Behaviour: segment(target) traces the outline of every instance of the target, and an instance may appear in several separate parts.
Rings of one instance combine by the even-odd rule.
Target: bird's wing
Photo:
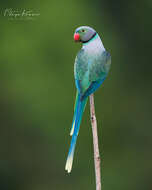
[[[88,58],[86,54],[84,54],[84,50],[82,49],[81,49],[78,54],[75,61],[74,71],[75,79],[76,86],[78,90],[79,93],[82,94],[87,90],[91,83],[89,80],[89,73],[88,62]]]
[[[109,71],[111,63],[111,57],[109,52],[105,51],[101,53],[101,55],[96,57],[94,62],[91,65],[89,69],[89,79],[91,82],[101,80],[106,77]]]
[[[103,82],[105,79],[107,75],[110,68],[111,62],[111,58],[110,53],[109,53],[106,51],[102,52],[100,56],[96,56],[95,59],[92,60],[88,59],[87,55],[84,54],[83,49],[81,49],[78,54],[75,61],[75,66],[74,70],[76,87],[77,87],[78,91],[81,95],[82,98],[87,97],[91,94],[95,92]]]
[[[92,65],[91,63],[91,66],[89,70],[89,80],[91,83],[84,93],[83,94],[81,99],[88,97],[89,95],[93,93],[98,89],[105,79],[109,71],[111,63],[111,57],[109,52],[105,51],[101,54],[101,57],[100,55]]]
[[[81,101],[82,100],[86,98],[96,91],[101,85],[105,79],[106,77],[102,79],[97,81],[93,81],[91,84],[81,97]]]

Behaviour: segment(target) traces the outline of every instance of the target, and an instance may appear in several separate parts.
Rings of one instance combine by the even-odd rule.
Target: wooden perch
[[[94,156],[95,173],[96,181],[96,190],[101,190],[101,178],[100,163],[100,156],[98,142],[97,124],[95,113],[94,98],[94,94],[91,94],[90,97],[90,110],[91,122],[92,128],[93,140]]]

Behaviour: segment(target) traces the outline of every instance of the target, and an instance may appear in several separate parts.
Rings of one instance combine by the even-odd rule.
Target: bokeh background
[[[89,114],[89,103],[86,107],[77,144],[72,174],[67,174],[64,169],[70,142],[69,134],[72,122],[75,93],[75,86],[73,74],[74,57],[82,45],[73,43],[73,32],[80,25],[88,25],[96,29],[100,35],[106,49],[112,54],[112,66],[108,77],[98,92],[95,93],[95,102],[98,125],[102,172],[102,184],[104,190],[148,190],[152,189],[152,100],[152,66],[151,62],[152,26],[151,19],[152,1],[129,0],[125,1],[118,0],[114,1],[110,0],[94,1],[89,0],[65,1],[48,0],[44,1],[25,0],[5,1],[0,1],[0,99],[0,190],[74,190],[95,189],[92,136]],[[28,17],[20,19],[4,15],[5,8],[11,8],[16,11],[31,10],[41,15],[30,19]]]

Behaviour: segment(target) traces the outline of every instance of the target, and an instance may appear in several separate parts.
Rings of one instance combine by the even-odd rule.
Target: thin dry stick
[[[97,124],[95,113],[94,99],[94,95],[92,93],[90,96],[90,107],[91,123],[92,127],[93,139],[94,155],[94,162],[95,168],[96,184],[96,190],[101,190],[101,180],[100,165],[100,156],[98,142]]]

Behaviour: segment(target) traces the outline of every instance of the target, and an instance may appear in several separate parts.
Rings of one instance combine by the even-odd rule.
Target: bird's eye
[[[83,30],[82,28],[82,32],[85,32],[84,28]]]

